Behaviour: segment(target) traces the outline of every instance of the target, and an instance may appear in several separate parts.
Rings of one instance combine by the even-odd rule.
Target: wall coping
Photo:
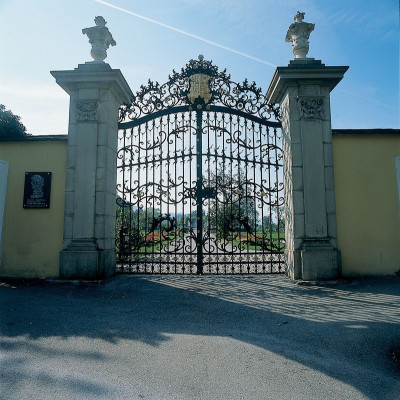
[[[400,135],[400,129],[384,129],[381,128],[377,129],[332,129],[332,134],[335,135],[376,135],[378,136],[383,135]]]
[[[378,128],[376,129],[332,129],[332,134],[335,135],[400,135],[400,129],[390,128],[386,129]],[[18,142],[33,141],[68,141],[68,135],[27,135],[20,137],[0,137],[0,142],[13,142],[20,141]]]
[[[68,139],[68,135],[26,135],[28,136],[16,137],[0,137],[0,142],[28,142],[35,141],[33,142],[40,141],[67,141]]]

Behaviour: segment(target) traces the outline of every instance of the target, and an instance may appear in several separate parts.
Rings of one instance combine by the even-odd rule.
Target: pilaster
[[[293,59],[288,66],[277,68],[267,92],[268,102],[281,104],[284,160],[285,209],[286,221],[285,232],[287,273],[293,279],[313,280],[334,278],[340,275],[340,254],[337,248],[337,237],[332,148],[330,101],[330,92],[341,80],[348,67],[327,67],[316,59]]]
[[[132,93],[120,70],[112,69],[108,64],[101,62],[90,62],[79,66],[73,70],[51,72],[57,82],[70,96],[67,162],[67,178],[66,183],[63,248],[60,257],[60,278],[100,279],[112,275],[115,270],[115,226],[116,166],[118,111],[120,105],[130,101]]]

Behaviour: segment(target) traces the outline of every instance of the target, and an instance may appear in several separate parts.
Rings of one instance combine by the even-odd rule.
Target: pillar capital
[[[119,69],[112,69],[108,63],[100,63],[86,62],[88,63],[78,65],[78,67],[73,70],[50,71],[51,75],[56,79],[57,84],[61,87],[72,97],[79,97],[79,90],[86,89],[105,89],[110,90],[120,104],[129,103],[133,94],[127,82]]]
[[[274,74],[266,94],[269,103],[281,103],[285,94],[290,87],[300,87],[306,85],[316,85],[329,88],[329,92],[333,90],[337,84],[341,81],[349,66],[325,66],[320,60],[306,59],[297,59],[295,60],[291,60],[287,67],[277,67]]]

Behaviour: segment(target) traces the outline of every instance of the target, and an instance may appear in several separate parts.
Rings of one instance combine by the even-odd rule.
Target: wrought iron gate
[[[150,81],[132,98],[132,103],[120,108],[117,195],[117,263],[119,271],[138,273],[283,273],[284,230],[281,138],[280,134],[279,109],[267,103],[260,89],[246,81],[241,84],[232,82],[228,74],[200,56],[198,60],[191,60],[181,72],[173,72],[164,86]]]

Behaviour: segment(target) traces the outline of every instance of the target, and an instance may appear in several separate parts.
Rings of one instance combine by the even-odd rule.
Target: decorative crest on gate
[[[188,97],[192,104],[195,104],[197,100],[200,104],[202,101],[206,104],[208,104],[212,97],[210,87],[210,83],[211,77],[206,74],[201,73],[192,75],[189,79],[190,83]]]
[[[237,83],[231,80],[231,76],[225,70],[219,71],[218,67],[200,55],[197,60],[192,59],[180,72],[173,71],[164,85],[149,80],[146,86],[142,85],[139,91],[132,98],[132,103],[121,106],[119,120],[121,122],[127,119],[134,121],[142,117],[161,111],[183,106],[202,108],[206,109],[212,105],[222,106],[256,116],[265,120],[274,118],[280,122],[280,114],[278,106],[267,102],[266,98],[261,89],[256,86],[255,82],[249,84],[247,79],[242,83]]]

